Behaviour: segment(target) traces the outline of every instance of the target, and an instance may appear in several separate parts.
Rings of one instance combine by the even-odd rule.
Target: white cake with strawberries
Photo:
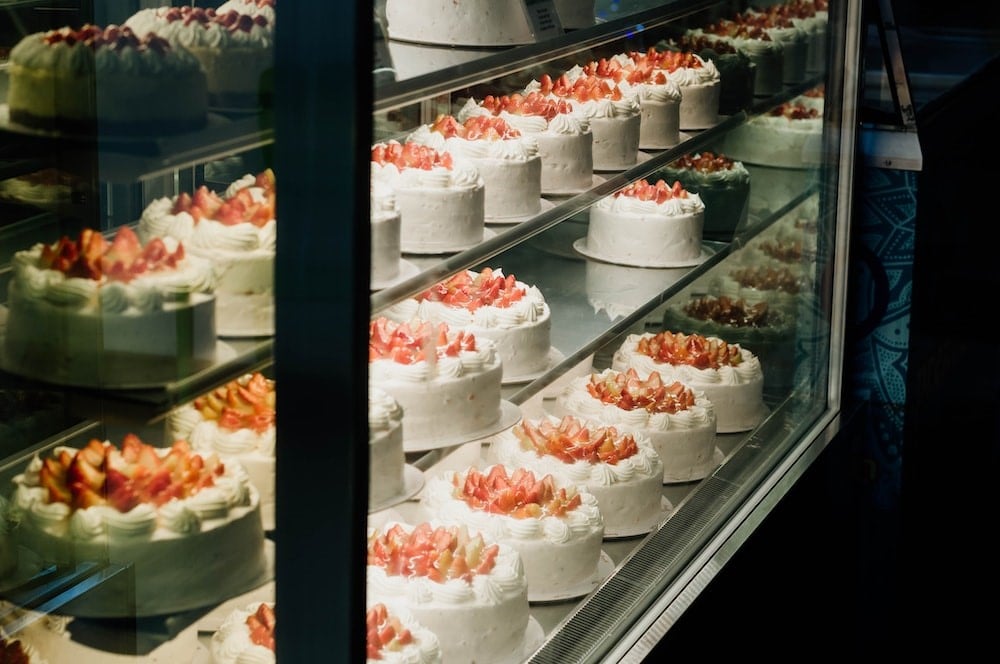
[[[133,434],[126,434],[120,446],[92,438],[82,449],[59,446],[43,456],[36,455],[22,472],[14,476],[12,501],[22,520],[15,534],[18,544],[45,562],[64,565],[109,562],[131,565],[134,572],[134,597],[95,590],[64,608],[72,615],[84,617],[133,617],[174,613],[212,605],[262,585],[270,576],[260,512],[260,497],[240,465],[223,463],[216,455],[198,455],[182,440],[167,448],[153,448]]]
[[[736,344],[729,344],[721,338],[667,331],[656,333],[630,334],[614,353],[612,367],[619,372],[634,368],[640,376],[647,376],[654,372],[659,373],[664,382],[679,381],[703,393],[713,405],[717,418],[717,430],[722,433],[738,432],[753,429],[761,422],[767,411],[763,398],[763,371],[758,357],[751,351]]]
[[[585,488],[595,497],[604,520],[606,537],[637,535],[650,530],[665,516],[662,492],[663,464],[650,439],[642,433],[628,433],[600,422],[568,415],[561,418],[549,416],[537,419],[525,420],[494,438],[490,447],[490,458],[509,468],[523,468],[533,471],[536,476],[557,475]]]
[[[434,324],[417,318],[400,324],[384,317],[378,317],[369,324],[369,384],[385,391],[398,401],[403,410],[403,430],[405,443],[412,448],[414,441],[428,442],[476,434],[498,424],[501,416],[502,362],[493,343],[461,330],[452,330],[447,323]]]
[[[403,494],[405,490],[405,454],[403,448],[403,435],[402,426],[403,412],[398,402],[383,390],[369,386],[368,413],[369,441],[369,509]]]
[[[528,584],[521,558],[516,550],[468,526],[422,522],[414,526],[390,522],[379,528],[370,528],[367,537],[367,575],[366,595],[369,602],[401,607],[437,636],[444,661],[465,664],[489,664],[520,659],[529,621]]]
[[[667,381],[655,372],[643,377],[634,370],[606,370],[577,378],[558,396],[551,410],[558,416],[570,415],[598,422],[625,432],[640,434],[649,438],[662,462],[662,483],[685,482],[704,478],[717,464],[715,457],[716,414],[713,405],[703,394],[678,381]]]
[[[501,117],[492,115],[473,115],[461,121],[454,116],[442,114],[432,124],[420,126],[407,137],[407,142],[413,142],[451,154],[457,163],[470,165],[480,174],[485,184],[484,212],[486,223],[504,223],[514,219],[521,219],[537,214],[541,208],[541,183],[542,161],[537,140],[531,135],[525,134]]]
[[[532,138],[538,143],[538,153],[541,159],[541,193],[546,194],[568,194],[581,192],[593,187],[593,133],[588,119],[574,110],[568,102],[547,97],[536,91],[499,96],[487,95],[480,103],[470,97],[457,116],[461,122],[476,115],[493,115],[501,118],[524,135]]]
[[[463,330],[478,339],[491,341],[495,345],[503,366],[504,381],[540,373],[548,367],[551,347],[551,311],[538,287],[517,280],[515,275],[505,275],[502,268],[486,268],[479,270],[465,270],[408,299],[401,301],[385,310],[386,316],[403,323],[415,318],[427,321],[447,323],[450,328]]]
[[[217,631],[211,635],[210,644],[211,664],[242,664],[246,662],[256,664],[274,664],[276,651],[275,634],[276,617],[273,602],[254,602],[228,613]]]
[[[679,181],[669,185],[662,179],[654,183],[641,179],[598,201],[591,209],[585,245],[586,256],[611,263],[641,267],[678,267],[696,265],[701,259],[704,228],[705,206],[698,194],[685,190]]]
[[[391,140],[371,146],[371,186],[384,185],[393,193],[401,216],[400,243],[402,253],[435,254],[455,252],[470,248],[483,241],[485,228],[485,181],[474,166],[457,164],[450,153],[414,143],[403,144]]]
[[[40,243],[14,254],[6,304],[7,316],[3,344],[3,368],[12,373],[55,383],[93,387],[144,387],[167,384],[213,365],[217,348],[213,265],[186,252],[184,245],[171,238],[153,238],[143,244],[129,226],[121,226],[111,240],[95,229],[83,229],[75,240],[65,236],[53,244]]]
[[[170,420],[173,438],[187,440],[196,452],[206,455],[218,455],[223,462],[240,464],[247,471],[251,483],[260,494],[262,516],[266,530],[273,530],[275,526],[275,490],[276,398],[275,382],[259,372],[253,372],[232,380],[170,413]]]
[[[515,549],[520,554],[528,582],[529,598],[533,601],[586,595],[596,584],[605,524],[595,496],[561,475],[537,474],[530,470],[495,464],[481,470],[473,467],[460,471],[446,471],[428,480],[421,496],[421,507],[443,523],[463,524]]]
[[[381,663],[388,664],[442,664],[442,653],[438,637],[414,618],[410,612],[398,606],[389,606],[382,602],[375,602],[366,611],[366,659],[369,664]]]
[[[218,332],[222,336],[268,336],[274,332],[274,263],[277,238],[275,176],[270,168],[255,175],[248,174],[234,182],[220,195],[202,184],[193,194],[183,192],[175,196],[155,199],[144,209],[137,228],[140,239],[146,241],[155,237],[169,237],[183,243],[192,255],[211,262],[215,273],[217,302],[216,311]]]

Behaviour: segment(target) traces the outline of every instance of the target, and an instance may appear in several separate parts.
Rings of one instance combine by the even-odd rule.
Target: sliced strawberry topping
[[[431,125],[431,130],[440,133],[446,138],[457,137],[469,140],[503,140],[520,137],[521,133],[500,117],[483,115],[472,116],[462,123],[450,115],[440,115]]]
[[[505,112],[515,115],[544,117],[547,121],[553,119],[556,115],[571,113],[572,109],[568,102],[550,98],[536,91],[525,94],[517,93],[496,97],[492,95],[487,95],[480,105],[495,115]]]
[[[546,419],[535,423],[524,421],[514,427],[513,432],[520,442],[523,450],[534,450],[538,456],[552,455],[567,463],[571,463],[582,460],[591,463],[603,462],[613,465],[638,453],[638,446],[632,434],[621,434],[614,427],[589,425],[572,416],[565,416],[557,425]]]
[[[487,475],[472,467],[463,475],[457,472],[453,478],[455,497],[465,502],[473,509],[520,518],[535,518],[543,516],[562,516],[581,504],[581,498],[574,488],[556,487],[552,474],[537,479],[532,471],[521,468],[515,469],[509,476],[505,467],[499,464],[493,466]]]
[[[367,565],[382,567],[389,576],[425,577],[436,582],[442,582],[452,579],[461,579],[470,584],[475,574],[487,574],[493,569],[499,548],[496,544],[487,546],[481,534],[470,535],[466,526],[440,526],[435,528],[424,521],[408,533],[401,525],[395,524],[384,532],[377,532],[369,536],[367,547]]]
[[[396,141],[389,141],[385,143],[376,143],[371,150],[371,161],[380,165],[393,164],[400,170],[411,168],[423,170],[430,170],[436,167],[442,167],[450,170],[453,166],[453,160],[449,152],[440,152],[430,147],[411,142],[403,144]]]
[[[644,201],[654,201],[659,204],[674,198],[688,198],[689,194],[683,187],[680,181],[675,181],[673,185],[669,185],[662,179],[653,184],[644,179],[640,179],[628,185],[614,194],[616,196],[628,196]]]
[[[458,356],[462,351],[475,351],[477,347],[474,335],[463,330],[450,335],[448,325],[442,322],[436,325],[429,322],[416,320],[406,323],[397,323],[384,317],[380,317],[370,322],[369,330],[369,361],[381,359],[390,359],[401,364],[412,364],[422,361],[432,361],[438,358]]]
[[[692,153],[685,155],[670,163],[670,167],[676,169],[683,169],[701,172],[702,173],[712,173],[732,170],[735,165],[734,160],[722,154],[716,154],[708,151],[704,151],[699,153]]]
[[[493,306],[499,308],[507,308],[523,299],[527,291],[525,287],[518,287],[515,275],[500,276],[493,269],[488,267],[477,273],[463,271],[446,280],[435,285],[416,296],[416,300],[441,302],[450,306],[465,308],[472,312],[483,306]]]
[[[246,624],[250,632],[250,639],[252,643],[269,649],[274,652],[276,648],[275,637],[275,615],[274,608],[266,603],[262,602],[254,613],[247,617]]]
[[[173,252],[168,252],[161,239],[155,238],[143,247],[134,231],[129,226],[121,226],[110,245],[97,230],[83,229],[75,242],[64,235],[56,244],[43,247],[40,263],[44,267],[62,272],[68,276],[99,280],[104,277],[111,281],[128,282],[143,273],[175,268],[184,256],[183,245],[179,244]]]
[[[404,627],[398,617],[389,613],[387,608],[384,604],[378,603],[368,610],[366,614],[367,646],[367,659],[381,660],[384,652],[396,651],[413,642],[412,633]]]
[[[654,371],[644,380],[640,379],[636,371],[630,368],[625,372],[607,372],[603,375],[599,374],[592,374],[586,388],[591,395],[604,403],[614,405],[623,410],[629,411],[642,409],[652,413],[668,413],[673,414],[687,409],[695,404],[694,392],[688,387],[677,381],[669,385],[664,384],[659,373]]]
[[[710,368],[717,369],[722,366],[738,366],[743,360],[740,347],[715,338],[711,339],[697,334],[687,334],[664,331],[654,335],[644,336],[638,340],[637,351],[661,363],[688,365],[703,369]]]
[[[262,433],[275,425],[276,416],[276,398],[275,383],[259,372],[255,372],[247,376],[235,379],[194,400],[193,405],[201,414],[204,419],[217,421],[219,427],[231,431],[250,429],[258,433]]]

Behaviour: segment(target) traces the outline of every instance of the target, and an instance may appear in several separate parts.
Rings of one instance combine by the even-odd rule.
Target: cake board
[[[630,527],[616,530],[605,529],[604,540],[610,540],[629,539],[634,537],[643,536],[649,533],[673,513],[674,508],[671,502],[665,497],[661,497],[661,512],[646,522],[636,524]]]
[[[403,469],[404,481],[404,487],[401,492],[386,498],[381,501],[374,504],[369,504],[368,513],[370,514],[388,509],[408,500],[412,498],[422,490],[424,483],[424,474],[420,469],[410,464],[406,464]]]
[[[770,412],[770,410],[766,405],[762,404],[755,424],[747,426],[721,428],[717,428],[717,433],[723,434],[736,433],[740,433],[750,431],[756,428]]]
[[[702,480],[710,475],[723,463],[725,456],[722,450],[717,446],[713,453],[713,463],[711,467],[702,472],[694,474],[688,478],[684,479],[664,479],[663,484],[668,485],[679,484],[683,484],[695,482]]]
[[[712,249],[703,246],[701,252],[697,258],[674,261],[626,262],[619,260],[611,260],[596,253],[589,250],[587,246],[587,238],[585,236],[573,242],[573,249],[584,257],[612,264],[625,265],[633,267],[656,268],[669,268],[692,267],[697,266],[715,253]]]

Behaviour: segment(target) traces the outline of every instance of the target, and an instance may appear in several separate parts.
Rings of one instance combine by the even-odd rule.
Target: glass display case
[[[1,585],[0,624],[8,641],[20,636],[51,662],[73,657],[209,661],[211,638],[234,610],[269,601],[280,607],[277,655],[290,661],[360,659],[365,645],[366,536],[396,521],[412,525],[443,516],[426,507],[426,489],[442,475],[492,465],[491,443],[501,435],[559,412],[562,396],[593,374],[622,371],[622,345],[646,337],[666,344],[715,338],[753,353],[737,361],[762,368],[762,377],[715,379],[722,383],[756,383],[755,406],[710,434],[709,457],[660,484],[659,511],[639,527],[605,532],[593,574],[566,592],[529,596],[528,625],[510,658],[519,661],[639,661],[654,645],[838,431],[847,253],[854,162],[860,1],[794,3],[811,9],[788,28],[796,46],[773,47],[784,59],[754,59],[784,32],[744,28],[747,37],[719,38],[710,31],[750,15],[754,2],[593,2],[592,21],[569,20],[568,3],[510,2],[523,16],[518,43],[486,44],[452,37],[415,40],[393,2],[283,5],[274,26],[274,66],[260,78],[271,94],[242,109],[211,101],[202,127],[170,135],[119,134],[100,124],[75,132],[24,127],[3,107],[3,185],[48,176],[44,205],[16,193],[0,227],[5,333],[11,284],[24,270],[15,253],[94,227],[112,242],[122,228],[141,231],[143,215],[155,201],[205,189],[222,195],[246,175],[274,174],[280,233],[274,255],[274,334],[222,331],[207,362],[178,362],[166,379],[135,383],[110,379],[103,369],[82,377],[28,370],[8,351],[0,379],[3,412],[0,473],[11,514],[3,536],[18,557]],[[43,458],[97,439],[119,444],[133,433],[164,455],[174,447],[176,415],[257,371],[275,385],[277,420],[274,521],[262,521],[263,566],[237,583],[195,572],[198,556],[158,575],[109,546],[100,553],[56,561],[24,533],[52,528],[18,493]],[[398,313],[413,298],[457,275],[491,269],[540,294],[549,323],[540,365],[500,379],[498,415],[483,426],[455,430],[467,407],[456,403],[432,412],[430,435],[408,435],[404,408],[402,488],[370,504],[368,494],[384,480],[368,460],[367,385],[380,386],[364,352],[370,326]],[[463,231],[453,226],[422,244],[404,236],[391,277],[374,281],[373,180],[377,145],[416,145],[433,159],[435,126],[462,133],[470,116],[501,134],[496,118],[517,116],[516,104],[491,117],[484,102],[509,103],[532,92],[583,118],[593,137],[586,155],[625,106],[637,141],[622,163],[594,163],[583,184],[564,187],[517,179],[524,192],[500,199],[489,163],[479,165],[485,188],[476,239],[461,246],[433,244]],[[674,238],[621,213],[629,229],[595,240],[595,215],[607,226],[609,201],[631,194],[651,206],[677,199],[697,202],[685,253],[670,255]],[[121,24],[149,2],[35,12],[50,3],[5,3],[9,48],[28,32],[93,22]],[[721,199],[709,182],[677,184],[684,157],[728,157],[747,170],[749,185]],[[682,119],[664,139],[641,134],[642,121],[656,112],[660,87],[675,106],[717,85],[710,121]],[[222,556],[229,568],[256,556],[258,539],[244,535]],[[696,52],[697,68],[720,72],[696,83],[668,77]],[[178,599],[169,612],[143,606],[144,591]],[[433,192],[408,200],[396,190],[397,205],[426,204]],[[641,255],[611,249],[621,236]],[[593,81],[589,93],[571,91],[576,80]],[[4,102],[12,64],[2,64]],[[602,112],[578,110],[600,96]],[[80,609],[103,599],[106,612]],[[640,79],[614,73],[646,68]]]

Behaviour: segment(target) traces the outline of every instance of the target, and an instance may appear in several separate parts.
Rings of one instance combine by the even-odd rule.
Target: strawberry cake
[[[596,496],[562,476],[537,474],[530,470],[495,464],[481,470],[473,467],[460,471],[446,471],[428,480],[421,496],[421,505],[443,523],[462,524],[514,549],[519,553],[527,579],[529,600],[541,601],[587,594],[597,576],[605,527]]]
[[[235,11],[240,14],[248,14],[252,16],[263,15],[273,26],[276,19],[276,4],[277,0],[227,0],[216,9],[216,14],[223,14],[231,10]]]
[[[423,125],[408,136],[407,141],[430,147],[438,151],[450,153],[455,161],[473,167],[481,176],[485,184],[484,214],[486,223],[502,223],[511,219],[519,219],[537,214],[541,208],[541,183],[542,161],[537,140],[533,136],[524,134],[501,117],[490,115],[476,115],[461,121],[450,115],[441,115],[431,125]]]
[[[135,385],[157,385],[181,378],[213,364],[217,355],[214,278],[211,264],[186,253],[184,245],[170,238],[154,238],[143,244],[129,227],[123,226],[110,241],[96,230],[84,229],[75,241],[65,236],[52,245],[40,243],[15,253],[7,301],[7,317],[3,343],[3,367],[10,372],[60,384],[117,387]]]
[[[370,285],[372,290],[383,287],[401,276],[401,215],[394,192],[384,183],[371,182],[370,241],[371,251],[370,274]]]
[[[268,570],[258,494],[239,465],[226,465],[215,456],[198,455],[182,440],[167,448],[154,448],[128,433],[119,446],[93,439],[80,449],[58,446],[43,458],[36,455],[22,473],[13,477],[13,503],[22,520],[15,534],[20,545],[46,562],[66,565],[105,561],[132,565],[134,572],[134,597],[124,598],[116,593],[93,592],[73,602],[71,615],[87,617],[123,617],[160,615],[204,607],[248,591],[267,580]]]
[[[716,414],[712,403],[700,392],[678,381],[667,382],[656,371],[642,377],[634,370],[607,369],[602,372],[576,378],[558,397],[551,411],[558,416],[569,415],[615,428],[620,431],[648,437],[662,462],[662,483],[686,482],[703,478],[716,466],[715,455]]]
[[[398,401],[403,410],[403,430],[405,443],[451,439],[465,435],[472,435],[499,424],[501,416],[501,394],[502,364],[494,344],[462,330],[451,330],[447,323],[434,324],[417,318],[400,324],[385,317],[378,317],[369,323],[369,383],[385,391]]]
[[[233,183],[220,196],[203,185],[192,194],[184,192],[174,197],[161,197],[149,204],[142,213],[137,229],[140,238],[145,241],[155,237],[170,237],[184,244],[192,255],[211,262],[215,271],[216,315],[219,336],[266,336],[274,333],[274,264],[276,244],[276,194],[274,172],[268,169],[256,175],[248,174]]]
[[[721,153],[703,151],[684,155],[665,166],[657,175],[669,182],[679,182],[685,190],[699,195],[705,207],[703,235],[708,238],[726,241],[731,240],[734,232],[739,227],[745,225],[748,218],[751,186],[751,175],[743,163]]]
[[[712,405],[717,417],[717,431],[723,434],[751,430],[761,422],[767,410],[762,398],[763,373],[759,359],[754,353],[738,344],[730,344],[720,338],[668,331],[658,333],[630,334],[614,354],[612,367],[620,372],[635,369],[640,376],[648,376],[653,372],[659,373],[664,382],[679,381],[696,391],[703,392]]]
[[[590,76],[606,79],[628,96],[637,96],[641,113],[639,149],[662,149],[674,146],[680,142],[680,115],[682,107],[682,92],[676,83],[669,79],[666,72],[657,70],[649,63],[638,64],[624,54],[610,59],[601,59],[590,63],[583,67],[577,66],[567,72],[567,76],[571,82],[582,76]]]
[[[155,134],[188,131],[203,127],[207,120],[208,99],[205,74],[197,58],[184,48],[173,47],[166,39],[153,35],[138,35],[129,28],[112,25],[105,28],[89,24],[77,29],[69,27],[31,34],[21,39],[10,52],[7,97],[10,121],[27,127],[75,132],[105,131]]]
[[[800,294],[808,289],[808,281],[801,270],[785,265],[770,263],[735,266],[726,273],[715,278],[714,289],[721,294],[729,297],[742,299],[752,304],[767,303],[771,308],[791,313],[797,308]]]
[[[477,115],[498,116],[523,135],[536,139],[541,160],[541,192],[545,194],[579,193],[593,187],[593,137],[588,119],[573,110],[568,102],[545,97],[539,91],[525,94],[517,93],[497,97],[488,94],[480,103],[470,98],[456,117],[462,121]]]
[[[721,150],[733,158],[750,164],[791,169],[806,169],[818,167],[822,158],[822,132],[823,114],[822,103],[800,97],[781,104],[766,113],[754,117],[726,134],[723,140]]]
[[[680,130],[699,130],[714,126],[718,121],[721,86],[721,75],[714,62],[703,58],[696,53],[688,51],[661,50],[651,47],[645,52],[630,52],[625,55],[638,70],[650,71],[650,76],[657,77],[661,74],[665,74],[668,81],[678,86],[681,96],[679,112]]]
[[[211,636],[210,651],[212,664],[272,664],[276,661],[275,620],[274,604],[269,602],[254,602],[240,609],[236,609],[226,616],[218,630]]]
[[[706,37],[717,39],[730,44],[748,57],[755,66],[753,93],[756,97],[775,95],[783,90],[783,78],[785,55],[785,47],[769,35],[762,27],[744,24],[731,19],[722,19],[702,27],[689,29],[685,36],[695,39]]]
[[[584,254],[611,263],[643,267],[677,267],[697,264],[701,260],[705,206],[698,194],[687,191],[678,180],[669,186],[663,179],[654,183],[641,179],[598,201],[591,209]]]
[[[650,531],[664,516],[662,500],[663,463],[649,438],[638,432],[628,433],[596,421],[567,415],[561,418],[549,417],[523,421],[510,430],[497,436],[491,443],[490,456],[508,468],[523,468],[534,472],[536,476],[557,475],[587,489],[596,499],[605,524],[605,536],[635,535]]]
[[[403,411],[398,402],[381,389],[369,386],[368,410],[369,446],[369,509],[403,494],[405,490],[405,458],[402,428]]]
[[[476,246],[483,240],[485,228],[485,181],[475,166],[458,164],[449,153],[415,143],[402,144],[391,140],[373,145],[371,151],[372,186],[385,185],[393,192],[401,217],[401,249],[403,253],[426,254],[457,252]]]
[[[436,323],[444,322],[454,329],[460,329],[480,340],[488,340],[494,344],[502,362],[504,381],[537,374],[547,369],[551,347],[551,311],[539,289],[517,280],[514,275],[504,275],[502,269],[486,267],[479,271],[465,270],[435,285],[413,297],[399,302],[386,310],[385,316],[404,323],[415,318]]]
[[[589,120],[593,138],[592,156],[594,169],[598,171],[618,171],[630,168],[638,163],[641,123],[641,109],[638,95],[625,93],[607,79],[594,76],[580,75],[571,80],[567,72],[554,80],[546,73],[525,87],[525,93],[537,92],[557,100],[565,100],[579,113]]]
[[[186,6],[175,7],[164,6],[140,10],[125,21],[124,26],[130,28],[139,36],[152,34],[168,40],[175,48],[185,48],[197,58],[206,74],[209,103],[217,107],[254,107],[267,100],[271,92],[263,82],[266,72],[274,67],[274,24],[264,13],[242,14],[236,10],[220,11],[210,8]]]
[[[389,607],[382,602],[371,605],[366,612],[366,659],[369,664],[380,662],[388,664],[442,664],[442,653],[438,636],[416,621],[407,610],[397,607]]]
[[[747,55],[732,44],[712,35],[702,35],[695,37],[689,34],[683,34],[671,39],[657,44],[657,49],[696,53],[702,60],[713,62],[719,73],[720,80],[718,112],[723,115],[730,115],[750,108],[754,100],[754,89],[757,66]]]
[[[450,663],[485,664],[512,661],[521,654],[529,621],[528,585],[520,555],[511,547],[464,525],[451,525],[423,522],[415,526],[393,523],[368,531],[367,548],[366,595],[370,603],[382,603],[405,610],[437,636],[443,660]]]
[[[224,462],[242,465],[260,495],[261,511],[265,530],[273,530],[275,514],[275,488],[276,394],[274,382],[258,371],[231,381],[171,412],[169,419],[174,440],[187,440],[197,453],[204,455],[217,454]]]
[[[782,75],[782,82],[786,85],[793,85],[804,82],[807,74],[806,69],[810,42],[810,38],[805,29],[785,15],[778,13],[765,13],[748,10],[737,15],[734,21],[751,29],[760,29],[774,41],[782,45],[784,52]]]

